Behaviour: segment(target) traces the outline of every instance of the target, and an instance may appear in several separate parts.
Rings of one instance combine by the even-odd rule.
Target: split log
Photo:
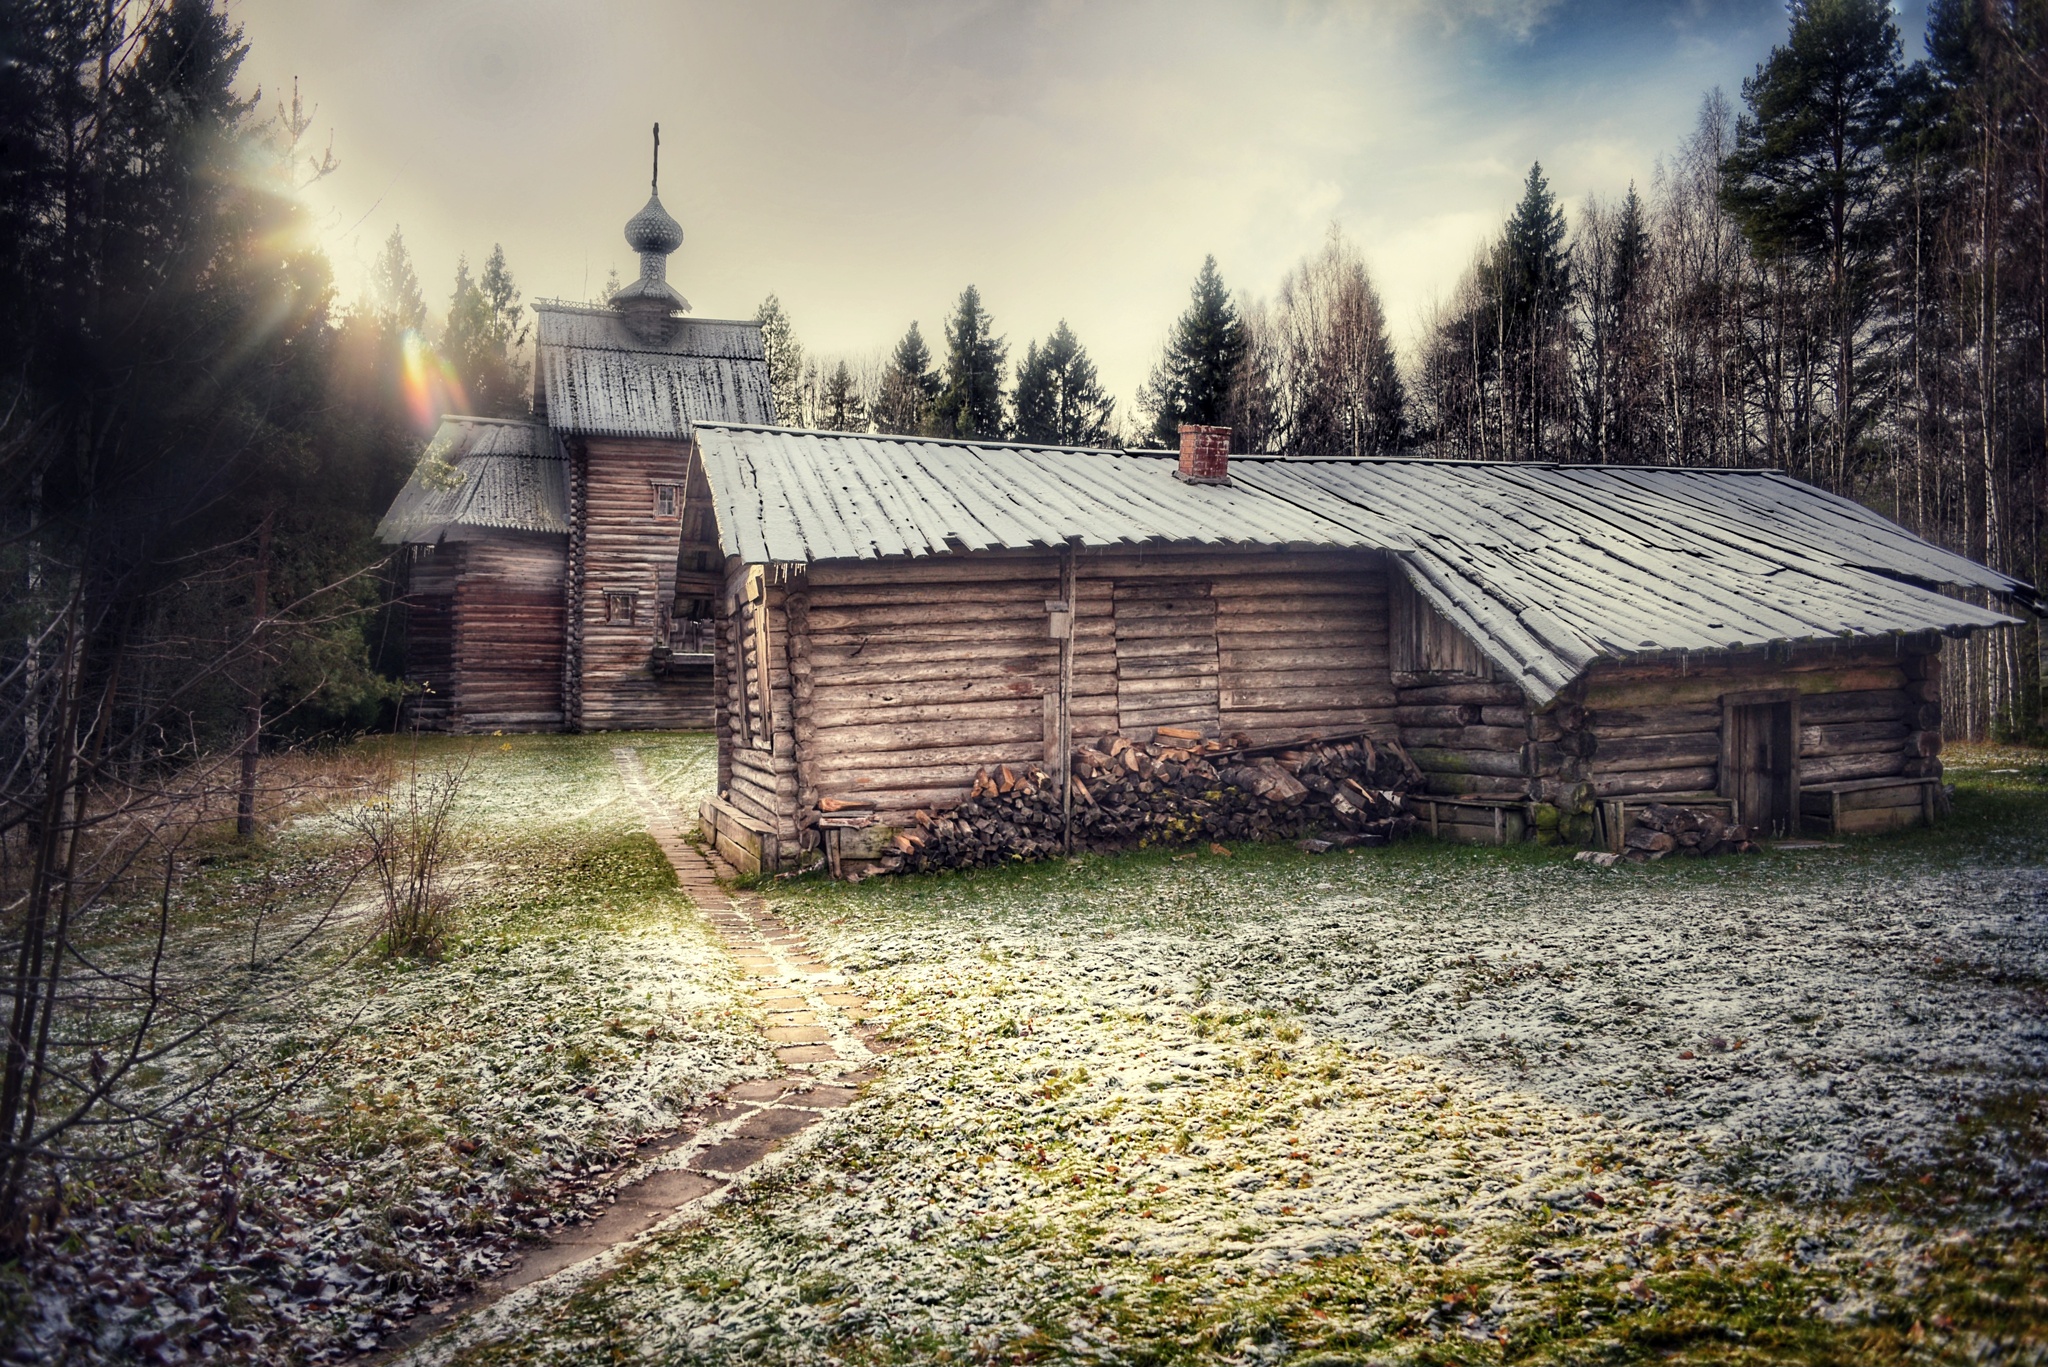
[[[1499,752],[1518,751],[1526,740],[1525,729],[1518,727],[1496,727],[1471,725],[1458,727],[1402,727],[1403,741],[1412,746],[1465,750],[1482,750]]]
[[[1633,771],[1608,774],[1596,774],[1591,781],[1595,796],[1599,798],[1676,793],[1696,793],[1711,792],[1717,783],[1718,767],[1694,767],[1680,769]]]
[[[1823,756],[1835,754],[1864,753],[1898,748],[1905,742],[1910,730],[1902,719],[1803,726],[1801,732],[1801,755]]]
[[[1718,762],[1721,754],[1721,737],[1718,730],[1670,735],[1642,736],[1612,739],[1597,732],[1589,757],[1596,772],[1619,772],[1650,769],[1696,767]]]
[[[1484,683],[1459,683],[1403,687],[1399,689],[1399,704],[1406,706],[1445,704],[1501,705],[1523,702],[1524,696],[1519,686],[1508,684]]]
[[[1887,752],[1803,758],[1800,763],[1801,784],[1811,785],[1845,780],[1891,776],[1907,772],[1908,756],[1899,748]]]
[[[1722,709],[1718,700],[1711,703],[1609,709],[1584,713],[1584,726],[1604,738],[1613,738],[1694,733],[1718,729],[1722,722]]]
[[[1801,720],[1804,725],[1811,726],[1905,719],[1915,705],[1904,689],[1819,695],[1804,699],[1801,706]]]
[[[1872,691],[1903,688],[1906,681],[1903,673],[1897,666],[1863,666],[1839,669],[1781,669],[1729,674],[1670,676],[1645,681],[1627,680],[1588,683],[1585,703],[1592,712],[1718,702],[1724,693],[1788,689],[1805,696],[1850,691]]]
[[[1429,794],[1438,796],[1505,797],[1524,797],[1528,790],[1528,781],[1522,778],[1469,773],[1451,773],[1438,771],[1425,774],[1425,789]]]
[[[1510,752],[1429,747],[1415,747],[1408,751],[1416,764],[1426,772],[1434,772],[1519,777],[1523,774],[1523,758],[1518,749]]]

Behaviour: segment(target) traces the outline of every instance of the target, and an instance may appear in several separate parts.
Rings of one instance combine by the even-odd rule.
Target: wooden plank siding
[[[453,718],[455,690],[454,648],[455,632],[455,596],[462,572],[463,545],[455,544],[411,548],[407,580],[406,611],[406,681],[415,691],[406,701],[406,723],[428,731],[448,730]]]
[[[794,745],[795,804],[781,770],[771,791],[746,738],[756,714],[736,682],[749,659],[731,646],[752,637],[744,580],[733,579],[722,607],[720,670],[721,783],[736,807],[799,826],[799,843],[809,849],[821,797],[872,801],[879,826],[901,826],[919,809],[957,806],[983,767],[1054,765],[1067,750],[1120,728],[1144,735],[1161,722],[1195,723],[1216,734],[1245,734],[1256,742],[1367,729],[1394,736],[1393,692],[1385,677],[1385,568],[1378,555],[1159,551],[1073,554],[1071,678],[1064,735],[1058,722],[1062,651],[1051,629],[1048,604],[1062,601],[1063,553],[1050,549],[904,561],[823,563],[767,587],[770,668],[787,665]]]
[[[714,723],[712,699],[707,685],[657,675],[651,667],[654,645],[667,623],[674,598],[683,524],[681,491],[688,473],[688,442],[589,438],[574,453],[572,508],[580,518],[580,558],[572,587],[572,724],[579,730],[705,728]],[[677,488],[677,511],[664,516],[656,511],[656,489],[663,484]]]
[[[1379,553],[1185,550],[1071,551],[1048,549],[794,567],[727,565],[719,602],[717,678],[721,798],[772,834],[785,862],[817,848],[823,799],[859,802],[875,822],[858,843],[964,801],[979,769],[1055,767],[1069,748],[1176,723],[1260,744],[1362,731],[1404,741],[1434,796],[1511,804],[1517,810],[1486,829],[1536,830],[1534,803],[1552,801],[1587,812],[1595,799],[1713,791],[1719,781],[1723,694],[1795,687],[1805,702],[1800,735],[1806,768],[1835,778],[1935,770],[1927,726],[1938,725],[1938,667],[1893,643],[1797,648],[1776,654],[1601,665],[1554,707],[1536,711],[1519,686],[1489,677],[1456,645],[1420,629],[1409,640],[1433,668],[1394,672],[1390,567]],[[1066,658],[1049,613],[1053,603],[1072,605]],[[1063,663],[1067,679],[1065,725],[1060,724]]]
[[[465,543],[461,578],[455,596],[453,652],[455,691],[451,729],[462,731],[557,731],[563,726],[561,691],[565,608],[563,584],[566,560],[565,537],[508,533],[499,537]]]

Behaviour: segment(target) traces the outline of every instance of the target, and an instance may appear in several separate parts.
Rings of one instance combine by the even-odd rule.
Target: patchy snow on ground
[[[774,1069],[729,957],[685,897],[617,780],[608,737],[426,742],[424,765],[466,748],[474,755],[457,812],[456,923],[448,952],[436,963],[389,962],[366,948],[372,909],[359,886],[347,906],[356,910],[308,946],[314,969],[300,985],[141,1078],[138,1097],[227,1058],[237,1065],[211,1103],[228,1107],[282,1087],[281,1099],[221,1142],[199,1143],[117,1171],[75,1170],[67,1219],[46,1239],[34,1282],[10,1312],[18,1360],[43,1361],[61,1352],[119,1360],[193,1360],[222,1353],[265,1360],[321,1359],[373,1347],[403,1319],[495,1272],[526,1242],[596,1209],[642,1137],[669,1132],[719,1088]],[[227,974],[248,940],[233,924],[261,867],[291,869],[297,907],[322,906],[348,863],[333,810],[313,811],[273,836],[270,859],[196,870],[182,894],[184,976],[215,952]],[[706,770],[703,738],[635,738],[680,783]]]
[[[864,1096],[697,1228],[677,1229],[517,1330],[455,1353],[460,1362],[928,1360],[941,1351],[974,1359],[1258,1361],[1371,1348],[1373,1361],[1557,1350],[1580,1361],[1607,1326],[1660,1311],[1677,1278],[1741,1274],[1733,1305],[1768,1306],[1778,1325],[1855,1326],[1931,1275],[1935,1253],[1970,1233],[1910,1228],[1843,1197],[1860,1182],[1942,1161],[1964,1120],[1997,1096],[2037,1088],[2043,1065],[2044,877],[2040,836],[1991,834],[1958,848],[1936,834],[1709,864],[1591,868],[1552,852],[1409,848],[1306,859],[1289,849],[1078,860],[1040,869],[781,889],[774,906],[857,981],[906,1044]],[[2048,1176],[2034,1151],[1992,1180],[2028,1211],[1990,1216],[2031,1229]],[[2023,1353],[1987,1339],[1984,1360],[2026,1360],[2042,1351],[2037,1321]]]

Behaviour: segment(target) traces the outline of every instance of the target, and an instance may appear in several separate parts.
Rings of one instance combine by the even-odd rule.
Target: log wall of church
[[[662,676],[653,669],[654,649],[669,620],[681,534],[682,489],[688,469],[688,442],[589,438],[576,455],[576,505],[583,519],[578,582],[572,606],[573,724],[578,730],[707,728],[713,724],[713,701],[708,680]],[[664,485],[674,490],[675,511],[664,513],[656,504]]]

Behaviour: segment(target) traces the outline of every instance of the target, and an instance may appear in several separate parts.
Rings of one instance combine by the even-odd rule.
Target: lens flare
[[[467,412],[468,406],[466,395],[453,369],[416,329],[407,329],[402,346],[402,374],[405,403],[416,425],[423,431],[432,430],[442,414]]]

